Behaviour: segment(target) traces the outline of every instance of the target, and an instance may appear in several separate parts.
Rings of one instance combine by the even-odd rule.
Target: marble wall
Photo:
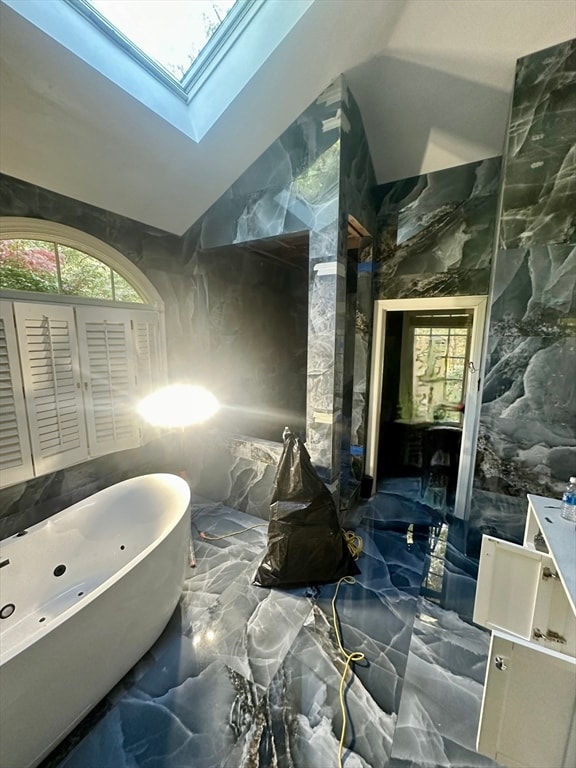
[[[353,505],[358,497],[364,469],[366,434],[367,400],[370,358],[370,334],[373,306],[373,242],[376,232],[376,212],[374,202],[375,176],[359,109],[351,92],[347,91],[343,103],[340,172],[340,226],[342,245],[345,251],[342,255],[346,273],[343,299],[338,302],[338,308],[345,304],[341,317],[344,323],[340,338],[343,345],[342,360],[342,394],[340,447],[340,476],[341,506],[343,511]]]
[[[204,251],[198,258],[198,270],[203,288],[209,298],[205,319],[207,335],[208,354],[190,360],[196,377],[205,384],[224,405],[214,423],[222,431],[279,442],[285,425],[289,424],[295,432],[304,435],[306,426],[307,344],[308,330],[308,240],[306,236],[266,239]]]
[[[491,315],[488,331],[486,363],[468,545],[469,555],[478,555],[482,533],[491,533],[520,542],[522,538],[528,493],[559,497],[570,475],[576,473],[576,201],[575,170],[576,148],[576,40],[572,40],[518,60],[503,172],[502,206],[491,296]]]

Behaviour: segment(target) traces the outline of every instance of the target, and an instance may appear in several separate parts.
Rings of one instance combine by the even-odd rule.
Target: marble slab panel
[[[508,249],[498,251],[495,261],[490,326],[490,332],[498,336],[547,336],[559,338],[574,332],[571,319],[576,312],[576,245],[541,245],[523,249]]]
[[[281,443],[273,443],[266,441],[253,441],[229,437],[220,433],[203,433],[200,439],[191,431],[186,452],[187,477],[194,495],[215,501],[267,520],[273,485],[282,448]]]
[[[500,237],[502,247],[509,248],[557,243],[574,243],[576,239],[576,193],[573,182],[576,158],[576,39],[518,59],[506,157]]]
[[[478,270],[474,269],[449,271],[422,275],[384,275],[377,271],[374,277],[376,299],[417,298],[424,298],[463,295],[485,295],[489,293],[490,279],[490,268]]]
[[[320,96],[239,178],[209,210],[196,227],[197,233],[196,247],[204,249],[308,229],[321,229],[327,221],[337,215],[334,206],[338,198],[340,119],[340,101],[342,97],[342,86],[336,83],[331,88],[334,100]]]
[[[576,166],[576,143],[545,148],[540,159],[520,156],[508,161],[503,197],[503,210],[501,218],[500,248],[513,248],[554,243],[573,243],[576,239],[576,193],[573,182]]]
[[[414,179],[411,187],[404,182],[386,186],[378,220],[379,230],[375,257],[377,268],[374,278],[374,290],[376,299],[488,294],[489,290],[497,208],[497,187],[500,158],[489,160]]]
[[[560,498],[568,478],[573,474],[576,461],[576,451],[573,438],[564,438],[562,445],[557,434],[547,431],[542,421],[526,419],[501,419],[482,419],[479,429],[476,467],[475,484],[483,489],[524,497],[530,493]],[[544,442],[549,435],[549,443]]]
[[[489,367],[485,379],[478,440],[477,478],[482,487],[493,491],[494,478],[500,478],[500,488],[508,487],[510,493],[536,493],[557,497],[576,466],[576,383],[574,375],[574,361],[576,354],[576,336],[548,337],[510,336],[490,337]]]
[[[435,208],[402,209],[399,214],[398,235],[398,247],[393,259],[382,262],[381,269],[387,274],[409,275],[442,272],[457,269],[480,269],[490,265],[491,259],[496,208],[496,196],[484,196]]]
[[[501,157],[496,157],[434,172],[378,186],[375,196],[379,219],[409,206],[416,211],[421,206],[431,209],[437,209],[447,204],[457,202],[474,197],[497,194],[500,181]]]
[[[542,147],[572,142],[576,137],[576,102],[573,88],[576,71],[575,61],[576,49],[576,38],[542,50],[531,53],[518,59],[517,63],[511,116],[509,130],[509,153],[515,157],[521,150],[539,155]]]

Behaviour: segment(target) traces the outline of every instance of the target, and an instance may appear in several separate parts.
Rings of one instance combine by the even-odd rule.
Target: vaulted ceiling
[[[2,3],[0,51],[0,96],[1,102],[0,171],[88,203],[181,235],[339,74],[343,73],[360,107],[379,183],[502,154],[516,59],[576,36],[576,2],[572,0],[316,0],[200,143],[195,143]]]

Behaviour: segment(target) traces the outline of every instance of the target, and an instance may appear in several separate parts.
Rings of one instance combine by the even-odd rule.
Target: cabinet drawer
[[[553,652],[544,653],[528,643],[494,632],[492,637],[484,690],[480,727],[477,742],[478,751],[493,758],[502,765],[511,768],[572,768],[576,763],[576,661]]]

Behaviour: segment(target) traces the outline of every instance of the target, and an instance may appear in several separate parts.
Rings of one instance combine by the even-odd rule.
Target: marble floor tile
[[[309,619],[302,628],[262,701],[246,734],[230,755],[225,765],[229,768],[270,768],[274,766],[296,768],[310,768],[314,766],[336,766],[342,719],[339,696],[340,682],[344,667],[343,660],[331,622],[319,608],[315,607]],[[347,718],[345,764],[347,768],[379,768],[387,764],[396,722],[396,714],[384,712],[357,675],[350,673],[346,692]]]
[[[335,629],[332,605],[336,584],[296,590],[268,590],[251,584],[266,549],[267,531],[259,519],[215,503],[199,502],[193,506],[192,527],[196,564],[188,573],[179,606],[159,640],[86,720],[45,760],[41,768],[335,768],[343,720],[339,692],[345,661]],[[337,626],[345,650],[365,654],[347,674],[346,703],[345,768],[382,768],[414,757],[419,768],[436,765],[464,767],[463,756],[472,751],[481,694],[482,667],[488,647],[458,617],[432,605],[430,612],[443,636],[432,635],[418,597],[426,561],[425,549],[407,535],[406,514],[382,497],[363,505],[356,533],[364,539],[359,574],[352,583],[340,583],[336,600]],[[442,730],[427,723],[438,713],[424,680],[441,681],[442,706],[453,716],[451,707],[460,713],[461,725]],[[427,511],[413,502],[411,517],[425,526]],[[482,768],[493,765],[476,756],[470,766]]]

